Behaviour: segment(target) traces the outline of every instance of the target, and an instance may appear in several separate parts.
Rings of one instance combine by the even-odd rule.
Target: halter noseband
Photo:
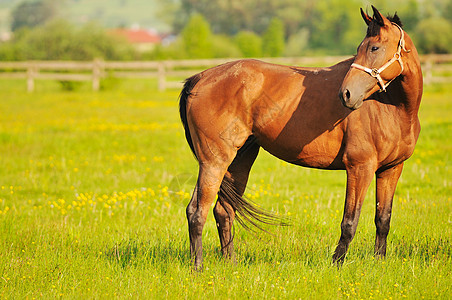
[[[401,36],[398,45],[397,51],[390,60],[381,67],[379,69],[375,68],[371,69],[355,63],[352,64],[351,67],[361,70],[367,73],[376,79],[381,87],[380,91],[386,91],[386,87],[396,78],[403,73],[404,68],[403,63],[401,57],[401,51],[404,50],[407,54],[412,50],[407,50],[405,47],[404,33],[401,27],[395,23],[391,23],[398,27],[401,33]],[[400,64],[401,70],[399,74],[385,84],[380,74],[389,66],[396,61]]]

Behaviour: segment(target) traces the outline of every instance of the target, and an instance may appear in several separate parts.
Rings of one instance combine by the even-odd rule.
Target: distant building
[[[109,32],[113,35],[120,37],[125,38],[125,40],[132,44],[138,51],[143,52],[149,51],[153,49],[157,44],[161,44],[163,38],[153,31],[134,28],[135,29],[114,29]]]
[[[0,40],[1,42],[5,42],[11,40],[12,35],[11,32],[1,32],[0,35]]]

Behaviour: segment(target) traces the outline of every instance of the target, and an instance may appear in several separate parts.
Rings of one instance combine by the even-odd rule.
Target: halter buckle
[[[377,78],[380,74],[380,71],[378,69],[374,68],[373,68],[369,74],[373,77]]]

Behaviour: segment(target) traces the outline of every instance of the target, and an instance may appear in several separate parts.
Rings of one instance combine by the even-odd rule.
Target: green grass
[[[284,163],[262,151],[252,171],[247,196],[262,206],[290,217],[292,226],[268,228],[272,234],[248,232],[236,225],[234,238],[239,262],[233,266],[220,258],[218,237],[211,213],[204,231],[204,273],[191,273],[185,208],[196,178],[197,166],[185,141],[177,110],[178,91],[157,92],[154,83],[133,80],[121,82],[115,89],[94,93],[85,85],[77,92],[62,92],[56,83],[38,82],[36,93],[25,93],[25,82],[0,80],[0,298],[185,298],[254,299],[267,298],[308,299],[369,298],[384,299],[413,298],[451,298],[452,176],[451,163],[452,101],[451,86],[433,86],[426,89],[420,113],[422,130],[414,155],[406,163],[395,197],[391,230],[388,240],[388,254],[386,260],[375,260],[372,255],[375,234],[374,217],[374,185],[370,188],[362,211],[357,233],[343,267],[339,271],[330,261],[339,236],[345,189],[345,173],[340,171],[322,171],[297,167]]]

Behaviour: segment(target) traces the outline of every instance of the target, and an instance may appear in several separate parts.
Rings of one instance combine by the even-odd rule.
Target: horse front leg
[[[375,257],[383,257],[386,255],[387,237],[390,227],[393,198],[396,188],[397,183],[400,177],[403,167],[403,163],[380,172],[376,172],[376,208],[375,221],[376,229],[375,252]]]
[[[341,264],[344,260],[348,248],[355,234],[363,201],[365,197],[368,188],[372,180],[375,168],[373,168],[373,164],[368,164],[364,165],[352,166],[347,169],[347,178],[346,197],[343,218],[341,224],[341,234],[340,239],[333,255],[333,262]]]

